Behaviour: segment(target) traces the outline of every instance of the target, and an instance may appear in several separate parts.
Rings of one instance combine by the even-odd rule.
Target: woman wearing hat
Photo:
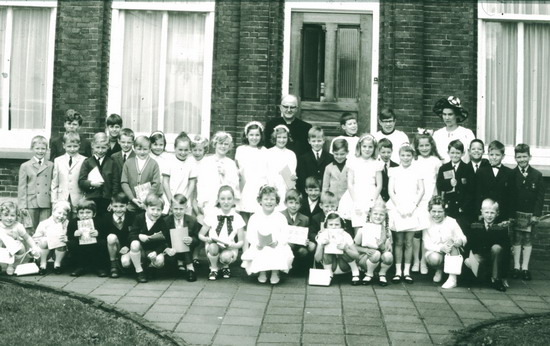
[[[434,132],[433,136],[438,152],[442,157],[444,162],[450,161],[448,153],[448,144],[452,141],[457,139],[461,141],[465,148],[469,148],[470,143],[475,137],[474,133],[470,130],[457,124],[462,123],[468,116],[468,112],[462,108],[459,97],[449,96],[447,99],[443,98],[437,101],[433,108],[433,112],[443,120],[445,127],[442,128]],[[467,163],[469,162],[469,157],[467,151],[462,159]]]

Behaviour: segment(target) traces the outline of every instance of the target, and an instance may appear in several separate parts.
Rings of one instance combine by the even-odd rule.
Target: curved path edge
[[[131,321],[162,339],[174,345],[188,345],[183,339],[166,330],[155,325],[148,320],[135,313],[119,308],[100,299],[54,287],[44,285],[34,282],[21,281],[16,278],[0,277],[0,281],[18,285],[22,287],[40,290],[76,299],[93,307],[126,319]]]

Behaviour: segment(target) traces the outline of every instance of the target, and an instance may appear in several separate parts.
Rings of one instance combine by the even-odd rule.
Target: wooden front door
[[[365,132],[369,127],[370,113],[372,50],[372,14],[348,14],[317,12],[293,12],[291,19],[291,39],[289,93],[301,96],[301,118],[314,125],[321,126],[329,138],[342,134],[339,122],[342,112],[351,112],[357,114],[359,125],[359,133]]]

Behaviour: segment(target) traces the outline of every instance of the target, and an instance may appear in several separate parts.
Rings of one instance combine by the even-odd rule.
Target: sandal
[[[213,281],[217,279],[218,273],[217,271],[211,271],[209,275],[209,280]]]
[[[383,287],[387,286],[388,284],[387,280],[385,275],[379,275],[379,285]]]
[[[358,285],[360,284],[360,280],[359,276],[354,276],[353,275],[351,284],[354,286]]]
[[[365,285],[370,285],[372,283],[373,277],[368,275],[365,275],[362,281],[362,284]]]
[[[412,284],[414,283],[414,279],[409,275],[405,275],[404,277],[404,281],[408,284]]]
[[[182,265],[178,265],[177,269],[179,270],[177,271],[184,271],[188,270],[186,268],[186,266]]]
[[[400,275],[396,275],[392,278],[392,282],[395,284],[397,284],[401,282],[402,278],[402,276]]]

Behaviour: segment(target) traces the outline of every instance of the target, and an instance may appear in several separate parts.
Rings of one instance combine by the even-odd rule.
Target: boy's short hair
[[[99,132],[94,135],[92,140],[92,144],[95,144],[109,141],[107,134],[104,132]]]
[[[97,208],[96,203],[93,201],[89,199],[85,199],[85,198],[79,201],[76,206],[76,211],[78,214],[78,211],[83,210],[91,210],[95,215]]]
[[[135,138],[135,136],[134,131],[132,129],[128,128],[123,128],[120,132],[120,137],[123,136],[127,137],[131,137],[133,142]]]
[[[111,203],[118,203],[127,204],[129,203],[129,199],[127,195],[123,192],[119,192],[111,197]]]
[[[345,152],[349,152],[348,141],[342,138],[338,138],[334,140],[332,144],[332,148],[331,148],[333,153],[342,149],[346,150],[345,151]]]
[[[497,150],[502,154],[504,155],[505,153],[505,148],[504,144],[499,141],[495,140],[489,144],[488,150],[489,152],[492,150]]]
[[[314,126],[308,130],[308,139],[315,138],[319,137],[324,138],[324,132],[322,128],[318,126]]]
[[[353,113],[349,112],[343,112],[340,118],[340,123],[341,125],[345,125],[348,120],[356,120],[357,122],[357,115]]]
[[[337,201],[337,199],[334,193],[330,191],[323,191],[320,198],[320,203],[325,204],[333,202],[336,203]]]
[[[229,141],[229,148],[231,149],[233,145],[233,140],[232,136],[228,132],[222,131],[217,131],[214,135],[211,141],[212,147],[213,149],[218,143],[222,143],[226,141]]]
[[[64,212],[69,213],[71,210],[71,206],[69,202],[67,201],[65,201],[61,200],[63,201],[58,201],[54,203],[52,207],[52,212],[53,210],[62,209]]]
[[[160,206],[161,209],[165,208],[164,207],[164,200],[157,195],[153,193],[149,193],[145,199],[145,201],[143,202],[146,207],[153,206]]]
[[[65,132],[62,138],[62,140],[63,144],[67,144],[72,143],[80,144],[81,140],[80,141],[80,136],[78,133],[74,132]]]
[[[175,194],[172,199],[172,202],[175,202],[179,204],[184,205],[188,202],[188,199],[184,196],[186,195],[180,194]]]
[[[183,131],[178,134],[174,141],[174,148],[176,148],[179,142],[191,142],[191,140],[186,132]],[[188,146],[191,147],[191,146],[192,145]]]
[[[383,107],[380,112],[379,115],[379,120],[385,120],[392,119],[396,120],[396,117],[394,111],[389,107]]]
[[[38,144],[42,144],[46,145],[46,150],[48,147],[48,143],[47,139],[43,136],[39,135],[35,136],[34,136],[31,141],[31,149],[32,149]]]
[[[146,146],[150,148],[151,144],[149,137],[145,136],[142,135],[135,138],[134,142],[134,146],[137,147],[144,147]]]
[[[478,143],[481,144],[481,145],[484,150],[485,145],[483,141],[481,139],[475,138],[477,139],[473,139],[470,143],[469,146],[470,150],[471,148],[474,143]]]
[[[383,148],[388,148],[392,150],[393,152],[393,146],[392,142],[388,139],[386,138],[382,138],[378,143],[378,151],[379,151]]]
[[[73,109],[68,109],[65,113],[65,122],[72,122],[76,120],[78,122],[79,126],[81,126],[83,121],[82,115],[77,111]]]
[[[321,189],[321,183],[319,179],[313,176],[312,176],[305,178],[305,184],[304,184],[306,189],[309,188],[316,188]]]
[[[524,153],[525,153],[530,156],[531,156],[530,152],[530,148],[528,144],[521,143],[521,144],[516,145],[516,147],[514,149],[515,154]]]
[[[300,204],[302,204],[302,195],[295,189],[290,189],[286,192],[285,197],[285,203],[290,201],[294,201]]]
[[[106,126],[118,125],[122,127],[123,121],[121,116],[117,114],[113,113],[106,117],[106,118],[105,122]]]
[[[464,146],[462,142],[460,140],[456,139],[456,140],[451,141],[448,146],[448,150],[449,152],[451,148],[453,148],[461,152],[462,153],[464,153]]]
[[[481,205],[481,209],[488,208],[494,208],[498,213],[499,209],[499,203],[493,200],[494,199],[486,198],[488,199],[484,199]]]

